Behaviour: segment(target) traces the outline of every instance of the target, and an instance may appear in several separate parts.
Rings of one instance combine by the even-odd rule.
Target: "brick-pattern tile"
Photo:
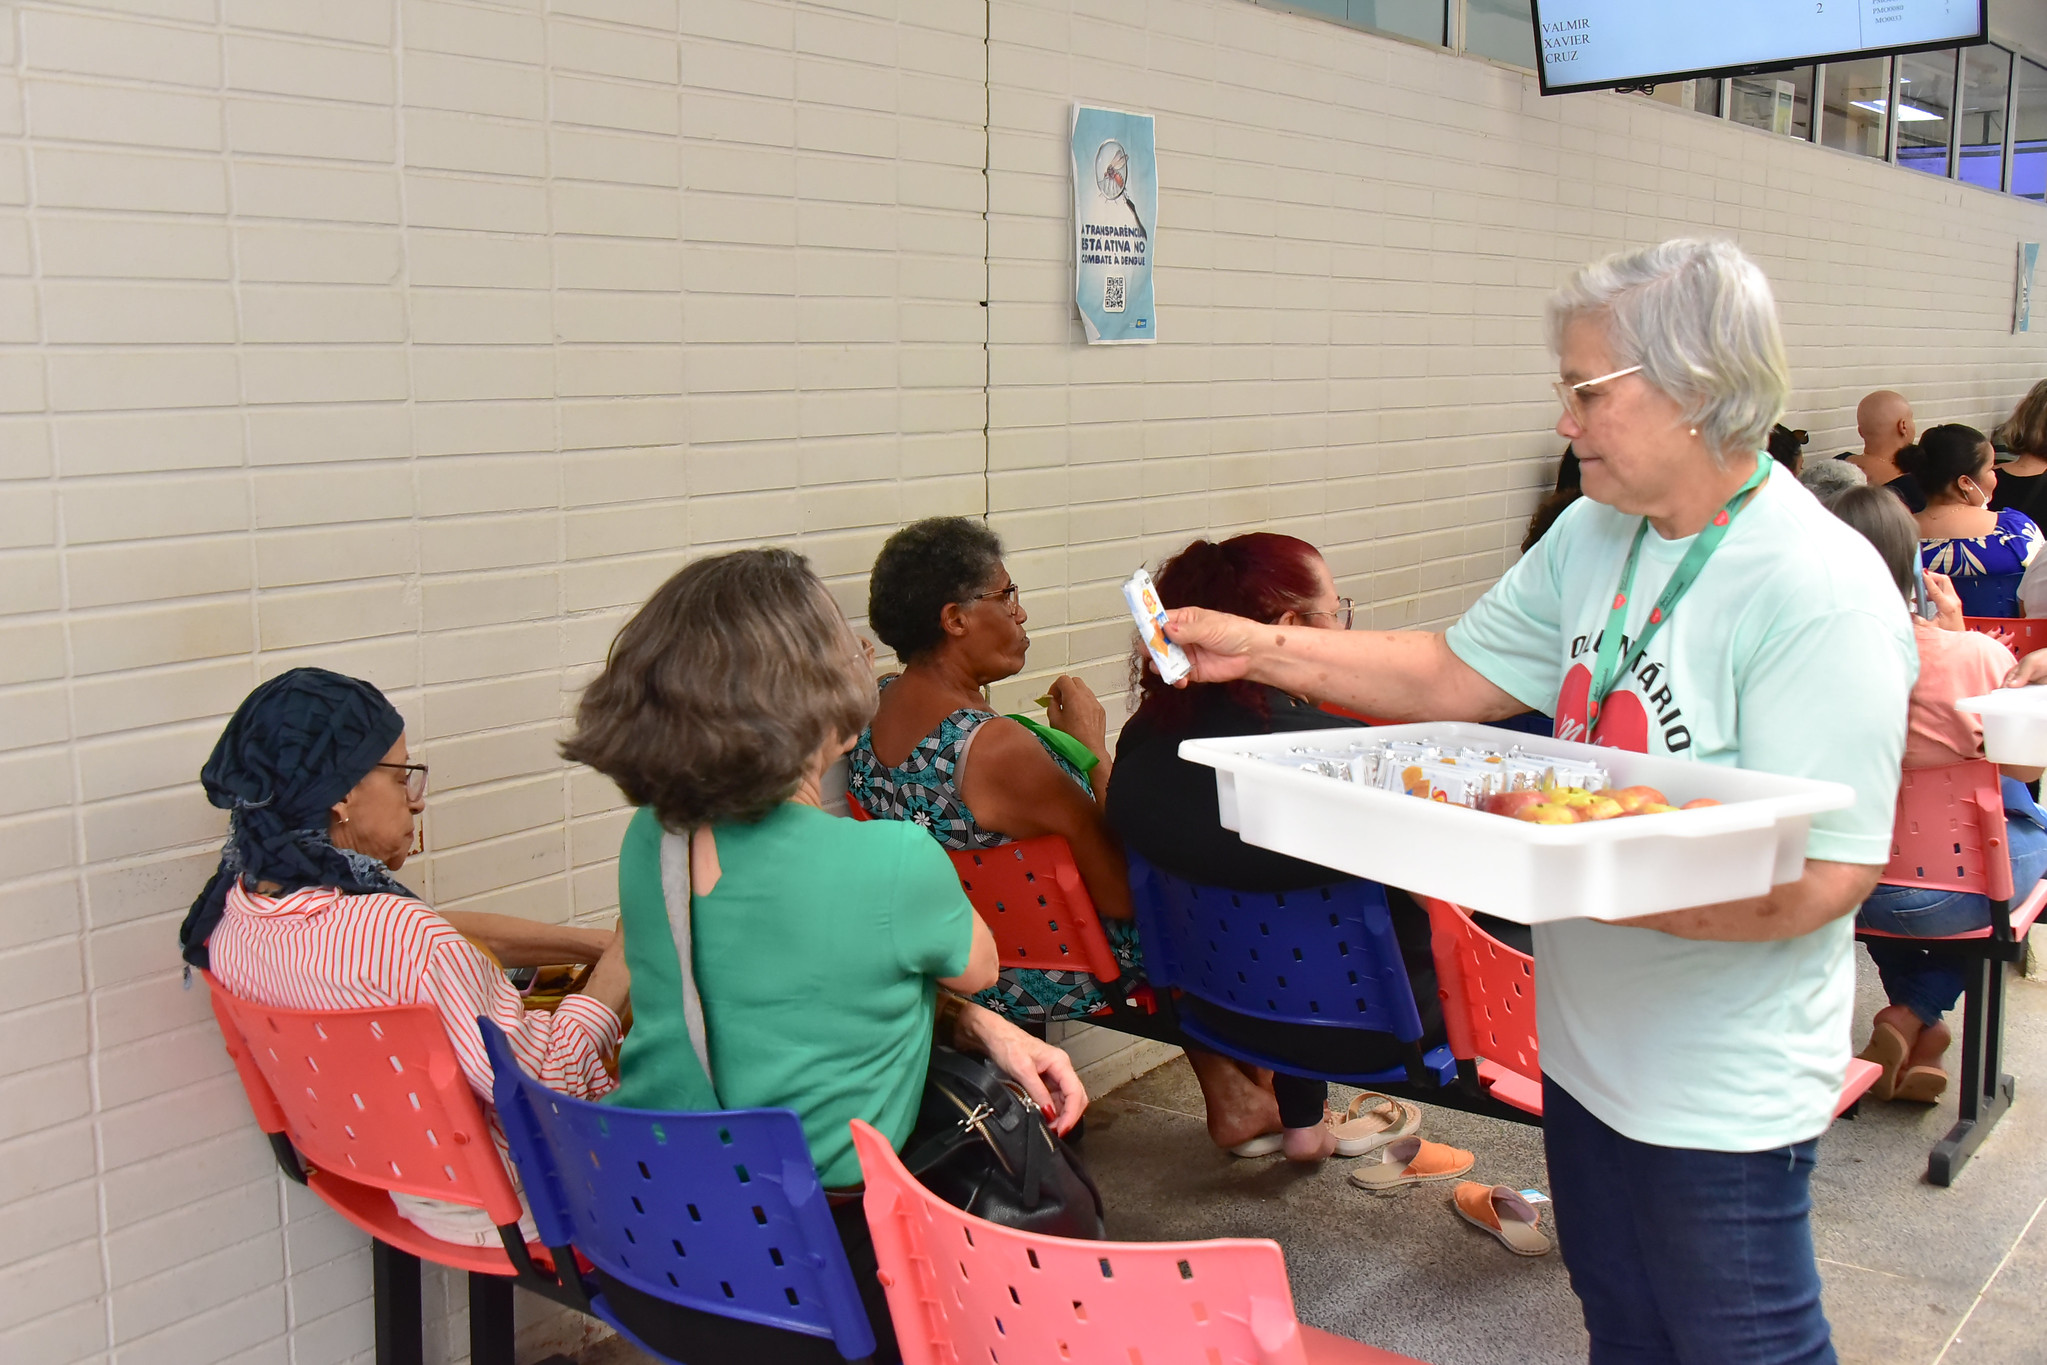
[[[370,1355],[364,1239],[271,1170],[199,994],[181,989],[172,936],[225,828],[192,779],[223,719],[254,682],[305,662],[361,673],[392,692],[435,776],[426,855],[405,876],[438,903],[560,919],[609,913],[623,808],[610,784],[555,757],[564,720],[626,613],[691,553],[771,540],[801,546],[857,616],[873,551],[896,524],[933,513],[991,514],[1034,615],[1033,669],[996,698],[1019,706],[1061,669],[1120,694],[1127,636],[1115,583],[1195,535],[1278,525],[1318,541],[1374,626],[1445,622],[1505,567],[1555,449],[1540,303],[1566,269],[1606,249],[1691,230],[1734,234],[1772,271],[1816,452],[1845,445],[1854,398],[1879,383],[1904,387],[1926,419],[1994,420],[2047,365],[2047,342],[2007,335],[2013,240],[2047,233],[2040,209],[1616,96],[1539,100],[1530,77],[1232,0],[997,0],[992,6],[795,0],[23,0],[0,6],[0,969],[0,1208],[38,1236],[7,1253],[0,1359],[357,1362]],[[1159,346],[1085,349],[1071,307],[1065,135],[1075,97],[1156,113],[1163,178]],[[461,1358],[466,1307],[458,1284],[429,1275],[432,1359]],[[585,1329],[542,1314],[521,1338],[559,1350]]]

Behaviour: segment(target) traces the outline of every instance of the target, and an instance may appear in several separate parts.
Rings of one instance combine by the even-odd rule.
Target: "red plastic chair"
[[[980,850],[946,850],[969,901],[992,932],[1001,966],[1089,973],[1109,987],[1122,977],[1122,971],[1067,841],[1060,835],[1043,835]],[[1094,1018],[1105,1025],[1144,1036],[1176,1038],[1170,1021],[1157,1014],[1157,1004],[1148,985],[1129,990],[1107,989],[1111,1009]],[[873,818],[849,795],[846,807],[853,818],[864,821]]]
[[[1119,1243],[1061,1239],[1007,1228],[970,1215],[933,1196],[909,1174],[886,1139],[862,1121],[850,1125],[865,1179],[865,1210],[905,1365],[1041,1365],[1178,1365],[1182,1362],[1213,1362],[1217,1365],[1419,1365],[1407,1358],[1308,1327],[1296,1318],[1281,1248],[1272,1240],[1232,1239],[1177,1243]]]
[[[1415,897],[1431,918],[1432,943],[1446,1032],[1461,1071],[1468,1067],[1492,1098],[1539,1119],[1543,1111],[1533,959],[1501,943],[1478,926],[1462,908],[1434,898]],[[1882,1071],[1874,1063],[1852,1058],[1834,1114],[1849,1114]]]
[[[418,1261],[422,1259],[470,1272],[471,1358],[479,1365],[512,1365],[512,1282],[559,1298],[555,1277],[535,1264],[517,1227],[522,1209],[483,1113],[461,1070],[438,1012],[426,1005],[343,1011],[301,1011],[257,1005],[234,996],[206,972],[216,1019],[263,1131],[286,1137],[310,1189],[374,1240],[378,1365],[417,1365],[422,1356]],[[503,1246],[478,1248],[437,1240],[400,1215],[389,1196],[396,1191],[481,1208],[498,1227]]]
[[[2014,636],[2011,646],[2013,653],[2019,657],[2047,646],[2047,618],[2013,618],[1968,616],[1964,618],[1967,629],[1988,634],[2004,632]]]
[[[1963,956],[1971,961],[1964,1008],[1958,1121],[1929,1154],[1928,1181],[1947,1187],[2012,1102],[2016,1081],[2001,1069],[2005,1007],[2005,964],[2023,960],[2025,937],[2047,904],[2047,880],[2034,886],[2015,905],[2002,792],[1997,767],[1985,759],[1903,772],[1892,838],[1892,856],[1881,878],[1884,884],[1976,893],[1990,899],[1992,924],[1984,929],[1946,938],[1916,938],[1858,929],[1863,940],[1890,939]]]

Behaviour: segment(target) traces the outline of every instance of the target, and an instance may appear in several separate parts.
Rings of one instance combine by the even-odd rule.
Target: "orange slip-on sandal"
[[[1469,1171],[1476,1160],[1472,1153],[1410,1135],[1396,1140],[1381,1149],[1384,1159],[1375,1165],[1357,1167],[1348,1177],[1351,1183],[1366,1190],[1385,1191],[1409,1185],[1455,1178]]]
[[[1509,1187],[1468,1181],[1459,1183],[1453,1193],[1453,1206],[1458,1216],[1468,1223],[1490,1233],[1515,1254],[1527,1257],[1538,1257],[1548,1253],[1552,1247],[1550,1239],[1539,1230],[1540,1215],[1526,1197]]]

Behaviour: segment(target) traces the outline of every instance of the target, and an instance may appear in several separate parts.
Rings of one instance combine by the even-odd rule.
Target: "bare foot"
[[[1314,1164],[1334,1154],[1336,1143],[1335,1133],[1324,1123],[1308,1128],[1288,1128],[1284,1130],[1283,1151],[1286,1160]]]
[[[1256,1137],[1281,1131],[1277,1102],[1270,1091],[1260,1086],[1234,1062],[1215,1053],[1191,1047],[1186,1053],[1203,1092],[1208,1133],[1215,1145],[1226,1150]]]

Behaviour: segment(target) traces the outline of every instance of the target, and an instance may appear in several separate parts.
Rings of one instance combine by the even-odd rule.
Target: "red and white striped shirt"
[[[391,894],[358,895],[316,886],[275,898],[254,894],[236,883],[228,892],[223,917],[207,942],[212,974],[232,993],[260,1004],[292,1009],[335,1010],[426,1003],[438,1009],[465,1075],[488,1112],[493,1076],[475,1021],[485,1016],[503,1029],[521,1066],[552,1090],[587,1098],[599,1097],[617,1086],[603,1066],[603,1056],[618,1046],[623,1024],[612,1008],[585,995],[569,995],[553,1013],[525,1010],[518,993],[496,967],[447,922],[417,901]]]

